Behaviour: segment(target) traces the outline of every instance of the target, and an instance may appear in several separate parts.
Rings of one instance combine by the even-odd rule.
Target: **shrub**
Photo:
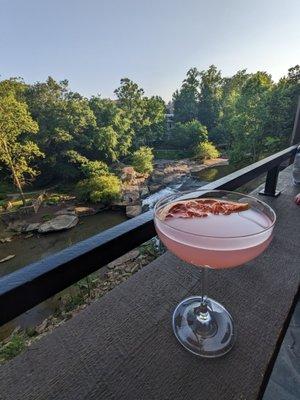
[[[119,198],[121,190],[121,184],[119,178],[112,174],[106,174],[108,175],[96,176],[80,181],[76,186],[76,193],[78,198],[85,201],[90,201],[94,203],[98,203],[99,202],[104,203],[108,203]]]
[[[96,177],[102,175],[107,175],[109,172],[107,164],[101,161],[89,161],[83,164],[82,163],[81,169],[84,175],[88,178]]]
[[[219,151],[216,148],[212,143],[208,141],[204,141],[204,142],[199,143],[196,148],[195,153],[196,158],[200,159],[201,160],[205,160],[214,158],[218,158],[220,155]]]
[[[60,201],[60,196],[58,195],[51,195],[47,200],[47,204],[50,205],[57,205]]]
[[[132,154],[132,164],[136,171],[140,173],[151,173],[153,170],[153,160],[154,156],[151,148],[144,146],[142,146]]]
[[[13,334],[10,340],[10,341],[3,345],[0,342],[0,363],[2,363],[16,356],[22,352],[24,350],[25,346],[25,340],[23,335],[21,334],[16,333],[14,334]]]

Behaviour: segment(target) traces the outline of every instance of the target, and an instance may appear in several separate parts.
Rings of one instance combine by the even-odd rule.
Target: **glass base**
[[[228,311],[219,303],[212,299],[204,297],[204,302],[201,296],[197,296],[188,298],[179,303],[173,314],[173,330],[175,335],[178,340],[187,350],[196,355],[209,358],[219,357],[227,353],[233,346],[235,338],[235,332],[232,318]]]

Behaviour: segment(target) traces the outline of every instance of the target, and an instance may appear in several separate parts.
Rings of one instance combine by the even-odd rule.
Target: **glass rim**
[[[254,237],[261,234],[273,229],[277,219],[276,213],[273,208],[263,201],[258,199],[251,195],[246,194],[239,192],[232,191],[219,189],[204,189],[199,189],[183,191],[167,195],[162,198],[156,202],[154,209],[154,221],[157,219],[164,225],[173,230],[187,234],[199,237],[203,237],[221,239],[235,239],[249,237]],[[157,216],[157,212],[160,205],[163,201],[166,201],[174,196],[179,195],[177,196],[192,194],[193,193],[202,192],[213,193],[215,192],[227,194],[233,194],[242,196],[253,200],[257,203],[261,204],[267,209],[268,209],[273,216],[274,217],[272,221],[270,226],[258,232],[250,234],[245,235],[227,236],[226,237],[222,236],[208,235],[197,234],[178,228],[173,227],[168,224],[162,220]]]

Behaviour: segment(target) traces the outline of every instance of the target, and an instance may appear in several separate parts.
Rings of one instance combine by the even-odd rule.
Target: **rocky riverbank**
[[[209,160],[204,163],[200,163],[194,160],[186,159],[176,161],[166,160],[157,160],[154,165],[154,169],[150,176],[146,175],[138,174],[130,167],[124,167],[121,174],[122,184],[122,197],[121,201],[114,203],[114,207],[124,207],[126,210],[126,215],[130,218],[137,216],[143,211],[143,200],[151,194],[155,193],[167,187],[181,184],[184,178],[186,180],[195,174],[209,167],[228,164],[228,160],[219,158],[220,159]]]
[[[73,228],[77,225],[83,223],[81,218],[96,214],[107,209],[102,204],[79,204],[74,196],[61,195],[57,201],[53,203],[53,197],[58,197],[45,192],[37,210],[33,213],[23,213],[18,210],[14,212],[9,211],[1,214],[1,219],[5,222],[6,228],[0,232],[0,245],[7,247],[0,257],[0,263],[5,263],[15,257],[15,251],[8,252],[8,246],[12,240],[18,239],[18,237],[28,239],[35,235],[41,236],[50,232],[55,232],[64,231]],[[122,182],[122,192],[120,201],[112,203],[111,210],[121,210],[128,218],[132,218],[144,211],[153,203],[152,198],[164,193],[164,188],[177,188],[181,186],[185,189],[191,186],[193,179],[193,175],[209,167],[227,164],[227,159],[222,159],[210,160],[203,164],[201,164],[196,161],[188,159],[175,161],[167,160],[159,160],[155,162],[153,172],[149,175],[137,173],[131,166],[123,166],[120,170],[119,174]],[[13,245],[10,246],[13,251]]]

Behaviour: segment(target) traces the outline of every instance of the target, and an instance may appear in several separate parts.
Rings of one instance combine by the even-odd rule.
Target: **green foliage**
[[[223,77],[215,66],[211,65],[207,70],[199,72],[196,67],[189,70],[179,89],[173,94],[173,102],[168,108],[170,114],[174,110],[174,128],[166,127],[166,105],[159,96],[147,97],[142,88],[128,78],[121,79],[120,85],[115,92],[117,101],[94,96],[88,99],[69,90],[68,80],[57,81],[50,77],[44,82],[28,84],[18,77],[0,81],[0,175],[2,192],[2,181],[12,181],[22,194],[22,187],[36,178],[37,185],[45,186],[54,183],[73,184],[79,180],[109,175],[109,166],[115,166],[141,147],[152,147],[158,158],[174,158],[189,157],[199,143],[210,141],[229,154],[231,162],[238,166],[253,162],[288,145],[293,125],[300,89],[300,65],[289,69],[288,73],[275,84],[270,77],[266,72],[247,73],[244,69],[229,77]],[[149,161],[139,160],[137,168],[141,171],[151,171],[152,157]],[[163,149],[168,149],[167,155]]]
[[[173,95],[174,115],[174,121],[184,123],[192,120],[197,119],[199,110],[198,99],[199,101],[199,85],[200,83],[199,78],[200,72],[195,68],[191,68],[187,73],[186,79],[183,82],[181,89],[176,91]]]
[[[138,85],[127,78],[122,78],[120,87],[114,91],[118,98],[118,105],[130,120],[130,125],[135,139],[133,146],[136,148],[142,145],[151,145],[163,139],[165,128],[165,117],[166,109],[164,101],[158,96],[153,96],[149,98],[145,96],[143,89],[139,88]]]
[[[2,163],[11,171],[13,182],[19,190],[25,205],[25,199],[22,191],[22,187],[25,183],[26,178],[32,178],[36,176],[38,172],[31,164],[36,157],[42,157],[43,155],[36,143],[30,140],[25,136],[24,138],[24,133],[36,133],[38,130],[38,124],[33,120],[28,111],[28,108],[26,104],[17,100],[11,92],[10,94],[0,98],[0,163]]]
[[[121,183],[119,179],[115,175],[111,174],[101,176],[93,177],[80,181],[76,186],[76,193],[79,199],[86,201],[90,201],[94,203],[98,203],[99,202],[107,204],[108,203],[119,198],[121,191]]]
[[[107,175],[109,174],[108,165],[101,161],[88,161],[87,163],[83,164],[81,168],[83,172],[84,175],[88,178],[96,177],[99,176],[103,175]]]
[[[206,127],[202,125],[199,121],[193,120],[185,123],[179,123],[181,122],[176,123],[170,133],[169,145],[175,148],[182,149],[191,150],[200,142],[207,140],[208,134]]]
[[[21,353],[24,350],[25,346],[25,340],[23,335],[21,334],[15,333],[6,344],[0,345],[0,363],[7,361]]]
[[[133,132],[131,125],[131,114],[130,114],[118,107],[116,103],[109,99],[102,99],[99,97],[92,97],[89,102],[90,107],[94,114],[96,119],[96,126],[93,130],[93,146],[95,154],[99,158],[109,161],[114,161],[122,157],[127,155],[132,144]]]
[[[45,214],[41,216],[43,217],[42,218],[43,222],[45,222],[50,220],[54,217],[53,216],[52,214]]]
[[[212,64],[207,71],[202,71],[200,74],[201,81],[200,82],[199,109],[199,119],[207,128],[209,132],[216,127],[218,123],[221,113],[221,101],[223,89],[223,80],[221,76],[221,72]]]
[[[195,150],[195,154],[196,158],[197,158],[204,161],[204,160],[218,158],[220,155],[219,151],[216,148],[212,143],[208,141],[205,141],[198,144]]]
[[[151,148],[144,146],[142,146],[132,154],[132,164],[136,171],[140,173],[151,173],[153,170],[153,160],[154,156]]]
[[[51,205],[55,205],[59,203],[60,201],[60,196],[56,195],[54,195],[50,196],[47,200],[47,204]]]
[[[103,175],[109,174],[109,170],[107,164],[102,161],[95,160],[95,161],[90,160],[87,158],[78,153],[78,152],[74,150],[70,150],[66,153],[71,163],[77,164],[79,169],[82,173],[84,177],[88,178]]]

